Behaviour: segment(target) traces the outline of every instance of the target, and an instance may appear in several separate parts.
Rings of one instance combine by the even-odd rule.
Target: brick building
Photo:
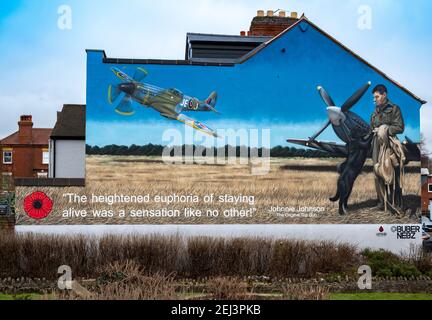
[[[268,10],[266,16],[263,10],[257,10],[257,16],[253,18],[251,24],[250,29],[247,33],[248,36],[269,36],[274,37],[278,35],[285,30],[290,27],[298,21],[298,16],[297,12],[291,12],[290,16],[287,17],[285,11],[279,11],[277,16],[273,10]],[[245,31],[242,35],[246,35]]]
[[[1,154],[0,169],[1,177],[0,190],[5,191],[12,190],[14,186],[13,182],[15,178],[27,178],[31,177],[36,178],[47,177],[48,172],[49,158],[48,142],[52,129],[38,128],[33,128],[32,115],[22,115],[18,124],[19,130],[4,139],[0,140],[0,150]]]
[[[430,215],[431,210],[432,206],[432,175],[429,169],[429,159],[426,157],[422,157],[421,181],[422,188],[421,193],[422,191],[422,212],[425,214]]]

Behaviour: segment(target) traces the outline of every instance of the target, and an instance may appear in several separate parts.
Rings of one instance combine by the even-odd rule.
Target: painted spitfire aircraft
[[[141,81],[148,75],[147,71],[141,68],[137,68],[133,78],[116,68],[112,68],[113,73],[123,82],[117,85],[110,85],[108,91],[108,100],[111,105],[118,99],[120,95],[123,95],[122,99],[114,110],[121,115],[132,116],[135,112],[132,106],[132,101],[135,101],[144,106],[151,107],[160,113],[160,115],[166,118],[179,121],[195,129],[215,137],[218,137],[215,131],[203,124],[182,114],[183,111],[211,111],[218,113],[215,107],[217,99],[217,93],[213,92],[205,101],[201,101],[196,98],[185,95],[177,89],[164,89]]]
[[[287,139],[288,142],[327,152],[334,156],[341,157],[346,157],[348,154],[347,144],[354,140],[357,137],[363,137],[371,133],[371,127],[362,118],[350,110],[363,96],[369,88],[372,83],[368,82],[351,96],[341,107],[337,107],[332,99],[323,87],[319,86],[318,90],[322,98],[327,105],[328,122],[315,134],[307,140],[297,139]],[[420,151],[419,144],[414,142],[405,136],[406,140],[402,142],[405,150],[407,161],[420,161]],[[317,137],[323,133],[331,124],[336,135],[346,144],[317,141]],[[371,158],[371,149],[369,155]]]

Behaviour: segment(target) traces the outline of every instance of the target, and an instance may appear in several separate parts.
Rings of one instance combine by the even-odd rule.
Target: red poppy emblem
[[[53,202],[45,193],[37,191],[27,196],[24,200],[24,209],[28,216],[34,219],[43,219],[47,217],[51,213],[53,206]]]

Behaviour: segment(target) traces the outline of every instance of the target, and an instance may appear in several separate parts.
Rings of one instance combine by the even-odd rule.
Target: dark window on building
[[[429,183],[428,188],[429,193],[432,193],[432,184],[430,184]]]
[[[12,151],[3,151],[3,164],[12,164]]]

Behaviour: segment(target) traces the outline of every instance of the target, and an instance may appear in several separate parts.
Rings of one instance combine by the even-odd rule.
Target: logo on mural
[[[379,232],[375,235],[378,237],[383,237],[387,236],[387,232],[386,234],[385,230],[383,226],[380,226],[379,230],[378,230]]]
[[[394,226],[390,229],[393,233],[397,233],[397,239],[414,239],[417,237],[415,237],[418,232],[419,234],[421,230],[420,226],[414,225],[407,225],[403,226],[402,225],[398,226]]]
[[[24,200],[24,210],[28,216],[34,219],[43,219],[47,217],[51,212],[53,207],[53,203],[52,199],[47,196],[44,192],[37,191],[27,196]]]

